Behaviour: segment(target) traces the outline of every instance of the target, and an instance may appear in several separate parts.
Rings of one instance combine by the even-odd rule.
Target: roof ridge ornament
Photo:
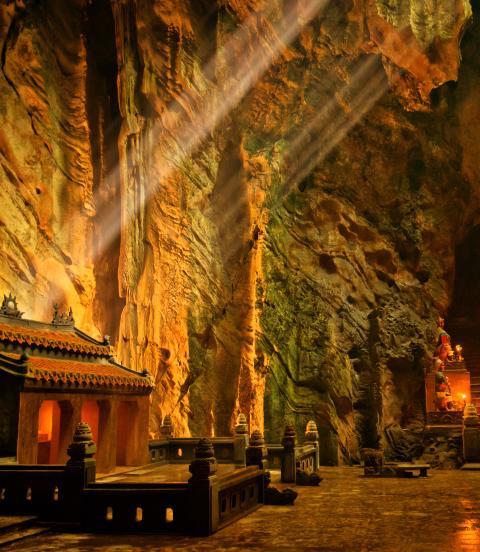
[[[8,298],[4,293],[4,298],[2,304],[0,308],[0,314],[17,318],[21,318],[24,313],[18,310],[16,295],[14,297],[10,291]]]
[[[70,307],[68,313],[60,313],[59,308],[57,302],[53,306],[53,318],[51,323],[57,325],[75,325],[75,320],[74,320],[72,307]]]

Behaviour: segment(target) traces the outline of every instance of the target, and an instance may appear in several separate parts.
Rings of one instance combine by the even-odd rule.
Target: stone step
[[[9,529],[19,527],[23,527],[31,525],[37,521],[37,516],[31,516],[11,515],[1,516],[0,514],[0,534]]]
[[[24,539],[42,534],[50,530],[48,528],[36,527],[24,527],[26,528],[13,529],[0,535],[0,546],[4,546]]]
[[[30,516],[0,516],[0,546],[4,546],[8,544],[13,543],[26,538],[35,536],[49,531],[49,527],[42,527],[35,525],[37,518]]]

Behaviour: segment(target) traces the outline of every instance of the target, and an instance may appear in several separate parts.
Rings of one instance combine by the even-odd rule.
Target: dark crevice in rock
[[[0,62],[3,75],[6,81],[12,89],[17,97],[22,101],[14,82],[9,78],[5,69],[6,61],[7,51],[10,45],[15,42],[18,35],[20,26],[19,21],[22,15],[17,15],[17,12],[16,12],[9,26],[7,34],[4,42],[2,46]]]
[[[192,12],[192,23],[195,34],[196,44],[196,52],[201,62],[204,76],[211,81],[216,81],[215,72],[216,68],[213,62],[217,53],[217,41],[219,10],[219,5],[208,0],[198,0],[190,4]]]
[[[87,111],[89,122],[93,172],[93,190],[96,198],[95,235],[95,259],[94,270],[96,282],[96,293],[94,305],[95,323],[107,334],[111,336],[112,343],[116,343],[118,336],[118,321],[126,302],[119,296],[118,281],[118,268],[120,249],[120,226],[112,232],[111,225],[117,225],[121,218],[121,205],[119,175],[119,158],[117,145],[121,121],[118,103],[117,80],[117,58],[114,22],[109,0],[96,0],[87,7],[85,28],[87,56]]]

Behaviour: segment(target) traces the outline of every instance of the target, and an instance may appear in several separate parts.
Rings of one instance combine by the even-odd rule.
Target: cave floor
[[[6,546],[3,551],[46,552],[62,550],[73,552],[104,550],[112,552],[139,552],[185,550],[190,552],[205,551],[279,551],[283,550],[337,552],[480,552],[480,471],[449,471],[431,470],[429,478],[389,478],[375,479],[362,477],[360,468],[321,468],[321,474],[324,478],[319,487],[297,487],[299,495],[294,506],[265,506],[209,537],[197,538],[181,536],[159,535],[64,534],[52,532]]]

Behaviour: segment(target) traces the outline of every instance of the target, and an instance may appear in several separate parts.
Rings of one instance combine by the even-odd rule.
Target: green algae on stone
[[[453,0],[376,0],[377,12],[396,28],[401,29],[410,26],[414,35],[423,48],[428,48],[437,36],[442,39],[448,39],[453,37],[458,15],[457,6],[459,1]],[[472,17],[472,8],[469,0],[462,0],[463,6],[463,17],[466,22]]]

